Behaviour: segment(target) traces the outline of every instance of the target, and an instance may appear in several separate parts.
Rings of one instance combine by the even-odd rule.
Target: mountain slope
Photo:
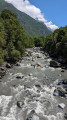
[[[22,25],[23,25],[26,32],[29,36],[42,36],[40,35],[48,36],[46,35],[53,33],[49,30],[48,29],[46,26],[45,24],[44,26],[44,24],[37,21],[26,14],[16,9],[13,5],[8,3],[3,0],[0,0],[0,12],[4,9],[6,8],[10,10],[16,14],[18,19],[19,19]]]

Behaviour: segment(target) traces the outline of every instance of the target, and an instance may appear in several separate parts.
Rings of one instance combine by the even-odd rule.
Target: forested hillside
[[[21,24],[22,25],[23,25],[25,30],[28,35],[33,37],[36,36],[41,36],[42,35],[47,36],[47,35],[52,33],[44,24],[37,21],[26,14],[18,10],[12,5],[8,3],[3,0],[0,0],[0,12],[6,8],[10,10],[15,13]]]
[[[0,64],[1,64],[5,61],[15,62],[16,61],[24,54],[26,46],[27,47],[32,47],[34,45],[33,38],[31,38],[26,35],[23,27],[18,20],[15,14],[10,11],[6,9],[5,10],[4,9],[0,15]]]

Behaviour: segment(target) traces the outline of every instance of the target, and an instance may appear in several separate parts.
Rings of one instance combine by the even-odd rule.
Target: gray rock
[[[33,116],[26,119],[27,120],[39,120],[39,117],[37,115],[33,115]]]
[[[36,59],[37,58],[41,58],[42,56],[42,55],[38,53],[36,54],[32,57]]]
[[[25,76],[23,74],[21,75],[16,76],[17,79],[21,79]]]
[[[35,60],[36,59],[32,58],[32,61],[35,62]]]
[[[19,66],[20,66],[20,63],[18,62],[14,65]]]
[[[6,66],[7,68],[11,68],[12,67],[10,63],[7,63]]]
[[[26,96],[30,96],[31,94],[29,90],[24,91],[26,92]]]
[[[58,106],[59,108],[64,109],[65,108],[65,104],[64,103],[60,103]]]
[[[36,84],[35,86],[39,88],[41,88],[40,84]]]
[[[65,90],[61,87],[57,87],[57,89],[55,89],[53,95],[56,96],[66,97],[66,95],[64,94],[66,94]]]
[[[43,65],[42,64],[38,62],[36,65],[38,67],[44,68],[43,67]]]
[[[32,76],[34,74],[30,73],[29,76]]]
[[[0,79],[2,79],[2,76],[0,76]]]
[[[17,105],[19,108],[23,108],[21,107],[25,104],[24,103],[23,101],[17,101]]]
[[[63,70],[61,70],[61,72],[66,72]]]
[[[38,116],[35,112],[35,110],[32,110],[28,116],[26,120],[40,120]]]
[[[67,113],[65,113],[64,116],[65,119],[67,119]]]
[[[50,66],[53,67],[60,67],[62,65],[60,63],[54,60],[51,60],[50,62]]]
[[[40,93],[40,90],[37,90],[38,93]]]
[[[65,80],[67,79],[63,80],[59,82],[58,81],[58,85],[60,85],[64,88],[67,88],[67,80]]]
[[[2,71],[5,71],[6,70],[5,67],[0,67],[1,72]]]
[[[3,77],[6,73],[6,71],[0,71],[0,76]]]

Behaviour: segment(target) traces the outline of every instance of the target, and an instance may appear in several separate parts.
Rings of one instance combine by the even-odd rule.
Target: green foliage
[[[0,22],[0,46],[1,48],[5,46],[6,42],[5,39],[6,35],[4,26],[2,22]]]
[[[36,47],[42,47],[40,46],[44,47],[45,39],[45,37],[43,36],[39,36],[41,37],[36,37],[34,38],[34,42]]]
[[[14,13],[7,9],[4,9],[2,12],[1,17],[4,19],[11,19],[11,17],[14,17],[15,19],[16,15]]]
[[[13,13],[9,10],[6,9],[2,11],[0,15],[0,59],[1,63],[0,61],[1,65],[5,59],[6,60],[10,62],[14,62],[19,60],[19,59],[25,52],[25,48],[34,46],[34,39],[30,37],[29,37],[26,35],[23,27],[18,20],[15,14]]]
[[[4,62],[4,60],[2,59],[0,59],[0,67]]]
[[[62,56],[63,57],[67,60],[67,25],[66,27],[62,27],[56,30],[55,30],[53,34],[46,37],[45,42],[45,49],[52,55],[56,57]]]
[[[12,50],[11,52],[10,61],[14,62],[19,60],[19,59],[21,56],[19,51],[17,50]]]

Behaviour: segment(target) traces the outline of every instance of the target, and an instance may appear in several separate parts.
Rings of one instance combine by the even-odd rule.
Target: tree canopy
[[[24,53],[25,52],[25,48],[29,46],[30,47],[34,46],[34,43],[33,38],[29,38],[25,33],[23,26],[21,25],[16,16],[14,13],[7,9],[6,9],[2,11],[0,15],[0,60],[1,64],[5,59],[7,61],[14,62],[18,60]],[[32,41],[30,40],[32,39]]]

